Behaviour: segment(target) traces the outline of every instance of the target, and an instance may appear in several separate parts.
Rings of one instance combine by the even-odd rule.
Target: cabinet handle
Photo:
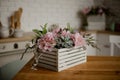
[[[18,49],[18,44],[16,42],[14,45],[14,49]]]

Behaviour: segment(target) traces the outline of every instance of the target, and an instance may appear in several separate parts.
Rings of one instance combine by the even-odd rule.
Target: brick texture
[[[20,7],[24,8],[23,9],[23,12],[21,22],[22,26],[21,26],[24,31],[30,31],[35,28],[39,28],[39,25],[42,25],[46,23],[49,23],[49,25],[54,24],[59,24],[61,26],[65,26],[68,22],[73,26],[77,26],[79,25],[79,21],[76,16],[77,11],[84,8],[85,7],[90,6],[94,4],[93,1],[94,0],[0,0],[0,20],[1,20],[3,25],[6,26],[10,25],[8,23],[8,19],[11,14]]]

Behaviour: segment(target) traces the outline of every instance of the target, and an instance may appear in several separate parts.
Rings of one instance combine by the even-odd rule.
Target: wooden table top
[[[38,70],[33,70],[31,69],[31,65],[33,61],[34,60],[29,61],[21,70],[21,71],[17,73],[15,77],[14,76],[13,80],[120,80],[120,57],[103,56],[88,56],[87,58],[87,62],[73,67],[63,71],[59,72],[52,71],[47,69],[41,68],[39,66]]]

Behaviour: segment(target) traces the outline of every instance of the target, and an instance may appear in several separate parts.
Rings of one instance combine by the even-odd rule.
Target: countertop
[[[19,38],[9,37],[11,38],[0,39],[0,43],[5,43],[12,42],[21,41],[32,40],[34,36],[34,33],[32,32],[27,32],[23,34],[25,35],[24,36]],[[95,33],[100,33],[107,34],[116,35],[120,35],[120,32],[115,32],[107,31],[103,31],[93,30],[89,30],[87,31],[82,31],[82,32]]]
[[[34,37],[34,36],[33,32],[27,32],[25,33],[24,33],[23,37],[16,38],[14,37],[4,38],[0,39],[0,43],[6,43],[13,42],[26,41],[31,41]]]
[[[42,68],[38,67],[38,70],[32,70],[31,67],[33,60],[31,60],[17,73],[13,79],[14,80],[120,80],[120,57],[104,56],[88,56],[87,58],[87,62],[73,67],[60,72],[57,72]]]
[[[120,32],[117,32],[107,31],[95,30],[89,30],[85,31],[81,31],[83,32],[94,33],[98,33],[107,34],[116,35],[120,35]]]

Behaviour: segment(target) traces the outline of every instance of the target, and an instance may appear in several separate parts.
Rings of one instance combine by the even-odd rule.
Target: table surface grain
[[[13,79],[14,80],[120,80],[120,57],[102,56],[88,56],[87,58],[87,62],[73,67],[60,72],[57,72],[53,71],[43,68],[38,67],[38,70],[32,70],[31,67],[33,61],[32,59],[17,73]]]

